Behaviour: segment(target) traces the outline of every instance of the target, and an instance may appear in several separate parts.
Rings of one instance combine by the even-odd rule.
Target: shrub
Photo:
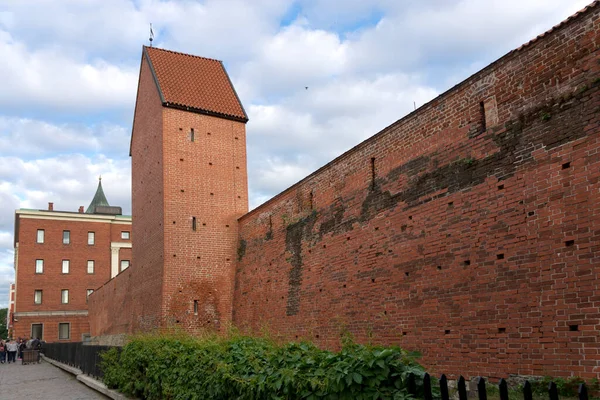
[[[410,372],[416,376],[417,391],[422,391],[423,368],[415,362],[416,355],[395,347],[367,346],[347,342],[340,352],[323,351],[310,343],[290,343],[279,345],[268,339],[239,336],[228,338],[208,336],[202,338],[151,336],[134,337],[120,352],[114,349],[103,354],[104,382],[111,388],[116,389],[127,395],[150,399],[343,399],[403,399],[411,397],[407,390],[407,379]]]

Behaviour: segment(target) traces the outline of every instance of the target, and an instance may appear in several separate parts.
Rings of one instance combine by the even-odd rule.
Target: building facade
[[[97,192],[86,213],[81,206],[78,212],[55,211],[51,202],[47,210],[18,209],[15,213],[15,261],[14,308],[11,315],[13,337],[36,337],[49,342],[60,341],[85,341],[90,333],[88,318],[88,296],[112,277],[129,267],[131,260],[131,217],[121,215],[121,207],[111,207],[106,200],[100,182]]]

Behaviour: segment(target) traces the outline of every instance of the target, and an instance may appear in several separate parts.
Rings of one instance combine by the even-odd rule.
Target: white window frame
[[[121,272],[130,267],[130,260],[121,260],[120,263],[120,270]],[[124,266],[125,264],[125,268]]]
[[[63,244],[70,244],[70,231],[68,230],[63,230]]]
[[[95,272],[95,261],[93,260],[88,260],[87,263],[87,273],[90,274],[94,274]]]
[[[121,239],[129,240],[130,238],[130,232],[128,231],[121,231]]]
[[[58,327],[58,339],[61,340],[70,340],[71,324],[72,323],[66,322],[59,322]],[[65,326],[63,325],[67,325],[67,337],[61,337],[61,326]]]
[[[91,231],[89,231],[88,234],[88,245],[95,245],[95,232]]]
[[[42,304],[43,298],[43,290],[36,289],[35,291],[34,289],[34,304]],[[39,293],[39,302],[37,298]]]
[[[44,269],[44,260],[42,259],[36,259],[35,269],[35,273],[38,274],[42,274]]]
[[[61,304],[69,304],[69,290],[67,289],[62,289],[61,292]]]
[[[36,239],[36,243],[41,244],[43,244],[45,240],[45,230],[43,229],[39,229],[37,230]]]
[[[70,260],[62,260],[62,274],[69,274],[70,272]]]
[[[94,289],[86,289],[86,304],[87,302],[89,297],[94,291]]]

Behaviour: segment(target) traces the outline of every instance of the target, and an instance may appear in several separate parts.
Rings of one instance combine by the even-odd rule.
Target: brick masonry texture
[[[510,374],[597,377],[600,372],[600,33],[600,8],[596,5],[551,32],[504,57],[358,146],[241,218],[232,322],[245,330],[257,332],[264,328],[290,339],[307,338],[325,347],[338,348],[341,334],[349,332],[360,342],[396,344],[424,353],[421,361],[433,372],[503,378]]]
[[[134,238],[132,267],[109,282],[90,299],[90,320],[93,336],[145,331],[168,326],[176,326],[193,333],[208,327],[220,328],[231,323],[234,276],[238,236],[237,219],[248,211],[245,123],[170,108],[162,107],[157,89],[147,63],[142,62],[131,149],[132,161]]]
[[[16,310],[17,313],[82,311],[89,310],[86,297],[88,289],[96,290],[110,279],[111,267],[111,242],[129,242],[120,238],[121,231],[131,231],[131,224],[115,223],[53,219],[53,212],[48,213],[37,218],[20,217],[18,225],[18,254]],[[14,337],[29,337],[31,333],[31,324],[43,324],[43,339],[49,342],[58,340],[58,323],[71,323],[70,341],[82,341],[82,334],[89,334],[90,330],[87,316],[78,316],[66,315],[58,317],[52,316],[18,317],[14,323]],[[69,304],[61,304],[61,292],[64,288],[69,290]],[[34,294],[35,290],[42,290],[42,304],[34,304]],[[36,243],[37,229],[44,229],[44,243]],[[36,273],[36,259],[44,260],[43,273]],[[130,259],[130,249],[120,249],[120,259]],[[63,244],[63,230],[70,230],[70,244]],[[62,274],[62,260],[69,260],[69,274]],[[94,260],[94,273],[89,275],[87,268],[87,260]],[[95,232],[95,245],[88,245],[88,232]],[[86,217],[86,214],[75,214],[75,217]]]
[[[338,348],[341,334],[350,333],[360,342],[395,344],[424,353],[422,361],[430,371],[471,376],[506,377],[510,374],[597,377],[600,370],[600,154],[600,6],[595,5],[497,61],[244,216],[248,206],[244,123],[163,107],[148,65],[142,60],[131,150],[133,177],[133,266],[107,283],[90,297],[90,322],[92,335],[109,335],[176,326],[193,333],[207,327],[220,329],[230,322],[249,333],[265,329],[289,339],[309,338],[324,347]]]

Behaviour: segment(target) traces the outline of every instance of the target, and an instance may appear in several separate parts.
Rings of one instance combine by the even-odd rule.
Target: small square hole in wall
[[[209,166],[212,166],[214,164],[211,162],[209,162]]]
[[[469,266],[471,263],[471,261],[469,260],[465,260],[464,263],[465,266]]]
[[[567,162],[562,164],[562,169],[566,169],[570,168],[571,165],[570,162]]]
[[[497,259],[499,260],[504,259],[504,254],[502,253],[498,254],[497,255]]]
[[[565,241],[565,246],[568,247],[574,246],[574,242],[575,244],[574,240],[567,240],[569,241]]]
[[[503,190],[504,189],[504,185],[503,184],[498,186],[498,190]]]
[[[442,266],[437,266],[437,270],[442,270]]]
[[[235,137],[235,140],[238,140],[238,137]]]
[[[411,274],[409,272],[405,272],[405,276],[407,277]]]
[[[406,336],[407,334],[406,330],[405,332],[404,330],[402,333],[403,336]]]
[[[375,283],[375,278],[373,278],[371,279],[372,283]]]
[[[579,329],[578,330],[578,325],[569,325],[569,331],[578,331]]]
[[[535,211],[530,211],[529,213],[528,211],[528,216],[532,216],[535,215]]]
[[[448,205],[448,207],[453,207],[453,202],[449,202]]]
[[[506,328],[498,328],[498,333],[504,333],[506,332]]]
[[[411,220],[414,218],[411,216],[409,216],[408,219]]]
[[[444,333],[446,334],[450,334],[450,330],[445,330]]]

